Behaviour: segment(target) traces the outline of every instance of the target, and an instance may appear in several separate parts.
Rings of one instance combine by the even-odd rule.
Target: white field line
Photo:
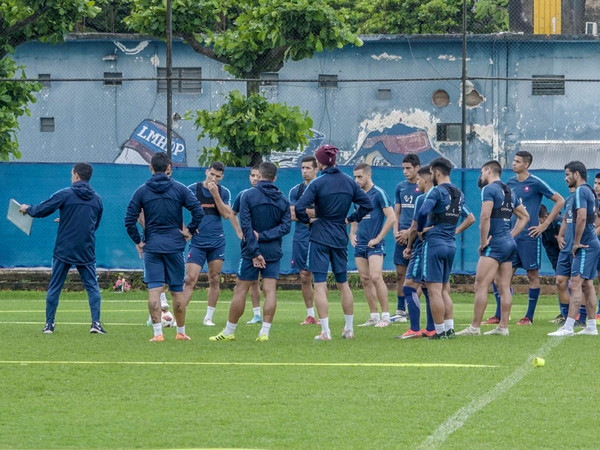
[[[535,357],[544,357],[565,338],[551,338],[530,356],[525,363],[518,367],[508,376],[489,391],[485,393],[480,397],[473,400],[467,405],[462,407],[457,411],[443,423],[429,436],[420,444],[419,449],[428,449],[440,447],[452,433],[459,429],[475,414],[521,381],[533,369],[532,362]]]
[[[0,361],[0,365],[129,365],[152,366],[256,366],[297,366],[320,367],[324,366],[331,367],[417,367],[440,368],[497,368],[501,366],[489,365],[467,364],[439,363],[337,363],[271,362],[204,362],[184,361],[180,362],[170,361],[42,361]]]

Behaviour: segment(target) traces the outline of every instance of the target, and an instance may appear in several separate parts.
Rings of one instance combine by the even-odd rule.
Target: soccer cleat
[[[362,327],[373,326],[377,324],[379,321],[379,319],[369,318],[367,321],[357,326]]]
[[[208,326],[215,326],[215,322],[214,324],[211,319],[205,318],[203,321],[203,325]]]
[[[308,325],[317,324],[317,319],[316,321],[315,317],[309,316],[308,315],[304,321],[299,324],[302,325]]]
[[[561,314],[559,314],[553,319],[549,321],[549,323],[553,323],[557,324],[564,323],[565,319],[565,317]]]
[[[91,328],[90,329],[90,333],[97,334],[106,334],[106,332],[101,325],[100,322],[92,322]]]
[[[421,330],[417,331],[411,330],[413,329],[408,329],[405,333],[399,336],[396,336],[397,339],[404,339],[421,338],[423,335]]]
[[[548,333],[548,336],[559,337],[569,336],[573,336],[574,335],[574,331],[572,330],[568,330],[563,326],[554,332]]]
[[[525,316],[516,323],[518,325],[520,325],[531,326],[533,322],[532,321],[529,317]]]
[[[188,335],[181,333],[177,333],[175,338],[176,340],[187,341],[191,341],[191,339]]]
[[[160,335],[154,336],[151,340],[150,338],[149,342],[163,342],[164,340],[164,336],[162,334],[158,334]]]
[[[253,324],[262,323],[262,317],[259,315],[254,315],[252,319],[251,320],[246,323],[248,324]]]
[[[491,316],[491,317],[486,320],[487,321],[482,322],[483,325],[497,324],[501,321],[500,320],[499,318],[495,316]]]
[[[496,335],[507,336],[509,335],[509,331],[508,328],[503,328],[497,327],[493,329],[484,333],[484,335]]]
[[[436,332],[435,330],[429,330],[425,329],[420,331],[423,337],[427,337],[428,338],[433,336],[437,333]]]
[[[390,321],[393,323],[406,323],[408,320],[408,316],[406,312],[404,311],[397,311],[397,315],[396,313],[395,315],[390,317]]]
[[[342,338],[345,339],[354,339],[354,334],[353,329],[351,329],[347,330],[345,327],[342,333]]]
[[[456,333],[456,336],[477,336],[481,335],[481,331],[479,327],[474,327],[470,325],[466,328]]]
[[[374,325],[376,327],[386,327],[390,325],[391,324],[391,320],[390,319],[386,317],[387,318],[383,318]]]
[[[579,321],[581,320],[576,320],[574,324],[574,327],[586,327],[586,323]]]
[[[44,328],[43,331],[44,334],[53,334],[55,325],[53,324],[55,323],[48,323],[50,322],[46,323]]]
[[[315,340],[325,341],[329,341],[332,340],[331,333],[330,331],[325,332],[327,333],[322,332],[317,336],[315,336]]]
[[[448,340],[447,332],[439,333],[436,332],[436,333],[429,337],[429,339],[436,340]]]
[[[261,334],[263,335],[259,335],[256,339],[257,342],[265,342],[269,341],[269,336],[266,334]]]
[[[587,327],[582,330],[576,333],[576,335],[594,335],[594,336],[598,335],[598,330],[596,329],[591,329]]]
[[[208,339],[213,342],[224,341],[231,341],[235,340],[235,338],[234,334],[228,335],[224,335],[222,331],[221,333],[217,334],[219,335],[209,337],[211,338]]]
[[[446,332],[445,332],[448,339],[454,339],[456,335],[455,331],[452,327],[452,329],[446,330]]]

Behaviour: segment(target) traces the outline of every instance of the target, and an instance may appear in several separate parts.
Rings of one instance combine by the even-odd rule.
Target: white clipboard
[[[33,221],[33,219],[30,215],[26,214],[22,214],[19,209],[21,205],[13,199],[10,199],[9,204],[7,215],[7,219],[10,221],[25,233],[25,234],[30,235]]]

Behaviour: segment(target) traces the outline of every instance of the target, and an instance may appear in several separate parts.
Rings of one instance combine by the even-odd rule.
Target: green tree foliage
[[[214,111],[199,110],[195,112],[195,126],[201,130],[199,138],[206,136],[218,140],[219,144],[214,148],[204,148],[200,160],[201,165],[205,165],[214,159],[218,159],[229,165],[240,166],[252,166],[261,160],[262,156],[267,156],[273,151],[283,152],[290,148],[294,149],[307,144],[307,133],[312,126],[312,121],[307,112],[301,112],[298,107],[290,107],[284,104],[276,103],[269,103],[263,96],[252,94],[246,97],[240,92],[236,90],[229,92],[228,101],[220,108]],[[230,151],[224,152],[220,146],[224,146]]]
[[[100,10],[93,1],[85,0],[1,0],[0,8],[0,79],[14,79],[18,73],[20,78],[25,78],[24,67],[18,67],[11,57],[15,47],[32,40],[39,40],[45,42],[58,42],[62,40],[65,33],[72,31],[76,23],[87,17],[94,17]],[[18,117],[29,113],[27,105],[36,101],[33,93],[42,88],[39,83],[12,81],[0,81],[0,160],[7,161],[11,155],[16,158],[20,157],[16,135],[18,128]]]

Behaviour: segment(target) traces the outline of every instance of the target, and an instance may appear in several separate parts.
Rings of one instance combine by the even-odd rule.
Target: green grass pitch
[[[345,448],[595,448],[597,399],[600,395],[598,337],[549,338],[546,334],[557,327],[547,322],[558,313],[556,297],[541,297],[533,327],[514,326],[526,309],[524,296],[515,296],[509,336],[460,337],[447,341],[393,339],[407,330],[407,324],[397,324],[384,328],[355,328],[355,340],[342,340],[343,319],[337,291],[330,292],[331,342],[314,342],[320,327],[299,325],[306,315],[300,291],[278,291],[278,306],[269,343],[256,343],[259,326],[244,323],[253,315],[249,301],[233,342],[208,342],[208,337],[220,331],[226,320],[231,291],[223,291],[214,317],[217,327],[203,327],[206,292],[197,290],[188,311],[187,333],[194,339],[190,342],[174,341],[175,329],[165,329],[165,343],[148,343],[153,331],[147,327],[146,292],[103,293],[102,319],[108,335],[89,335],[89,312],[85,293],[63,293],[58,310],[55,335],[42,335],[45,305],[43,292],[0,292],[0,389],[1,395],[0,448]],[[468,326],[472,313],[472,294],[454,294],[456,331]],[[355,324],[369,318],[363,291],[355,291]],[[530,362],[534,356],[545,357],[545,367],[533,368]]]

